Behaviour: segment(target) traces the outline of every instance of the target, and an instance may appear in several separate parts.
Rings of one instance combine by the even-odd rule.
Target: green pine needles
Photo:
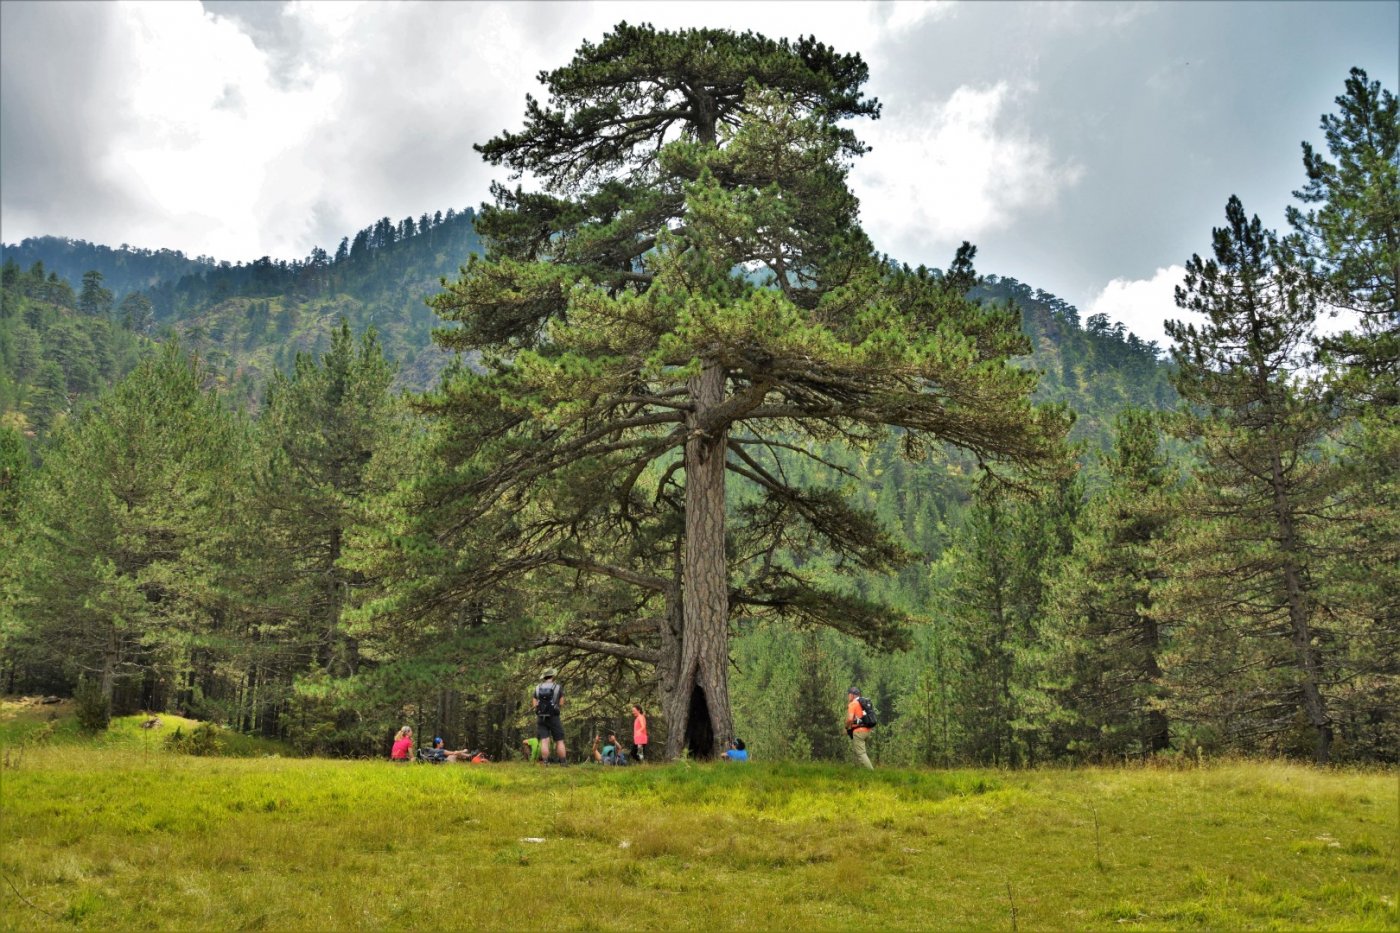
[[[807,38],[794,43],[716,30],[668,32],[622,24],[597,45],[585,43],[569,65],[542,75],[549,102],[528,99],[525,126],[478,147],[487,160],[538,180],[542,191],[498,187],[478,223],[488,251],[431,303],[454,326],[437,332],[444,347],[482,351],[482,371],[457,370],[422,406],[437,422],[442,468],[460,478],[450,502],[425,513],[425,531],[489,527],[505,549],[442,583],[457,593],[482,592],[511,568],[552,592],[568,588],[556,571],[627,593],[628,636],[605,622],[588,633],[589,649],[653,661],[671,738],[668,753],[714,754],[732,734],[727,683],[730,616],[782,616],[803,624],[838,625],[873,642],[899,643],[900,613],[844,596],[839,580],[803,572],[802,552],[818,543],[842,556],[836,571],[897,567],[908,553],[826,483],[795,484],[785,466],[832,444],[866,449],[897,432],[909,457],[950,441],[989,465],[1044,472],[1060,464],[1066,412],[1029,403],[1036,376],[1007,362],[1027,349],[1014,314],[985,309],[964,297],[976,278],[966,244],[950,277],[889,266],[862,233],[846,172],[865,148],[844,121],[879,114],[879,102],[864,97],[865,63]],[[731,512],[728,481],[752,493],[748,509]],[[580,648],[582,635],[561,629],[545,633],[544,641]]]

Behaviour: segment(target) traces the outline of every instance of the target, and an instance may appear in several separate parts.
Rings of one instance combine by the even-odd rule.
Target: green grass
[[[47,742],[35,744],[1,773],[0,910],[4,929],[486,928],[533,929],[1012,929],[1057,928],[1395,929],[1397,775],[1394,771],[1338,772],[1274,763],[1225,763],[1194,770],[1119,769],[1023,772],[882,770],[872,774],[847,766],[762,764],[543,769],[522,764],[420,766],[285,758],[193,758],[128,743]]]

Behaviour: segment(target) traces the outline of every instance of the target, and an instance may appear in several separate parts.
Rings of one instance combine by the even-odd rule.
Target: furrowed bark
[[[668,754],[675,755],[684,747],[695,758],[711,758],[732,734],[728,692],[728,611],[729,595],[725,541],[725,496],[727,425],[704,431],[713,411],[724,403],[725,373],[719,364],[707,361],[701,373],[689,381],[695,410],[687,416],[691,430],[685,448],[685,523],[683,633],[679,668],[671,701],[677,716],[669,717]]]

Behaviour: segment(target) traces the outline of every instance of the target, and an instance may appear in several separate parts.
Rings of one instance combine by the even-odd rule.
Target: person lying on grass
[[[630,763],[615,735],[609,733],[608,744],[599,749],[599,736],[595,734],[592,745],[592,759],[597,763],[610,766],[625,766]]]
[[[443,750],[442,761],[450,762],[479,764],[489,762],[489,757],[483,751],[464,748],[460,750]]]

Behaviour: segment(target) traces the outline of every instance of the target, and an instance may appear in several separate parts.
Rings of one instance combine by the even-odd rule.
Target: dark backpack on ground
[[[870,700],[863,696],[857,698],[861,708],[862,714],[859,720],[855,723],[855,727],[864,728],[873,728],[878,724],[874,708]]]
[[[542,683],[535,688],[534,699],[538,702],[535,711],[538,716],[545,717],[560,715],[559,696],[561,689],[558,684],[550,683]]]

